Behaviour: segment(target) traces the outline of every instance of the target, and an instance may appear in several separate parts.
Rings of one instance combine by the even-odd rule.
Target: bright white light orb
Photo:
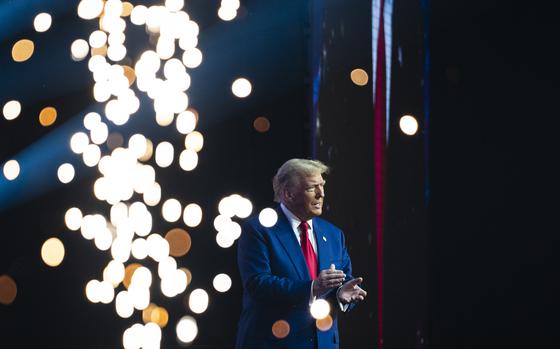
[[[52,18],[50,14],[46,13],[39,13],[39,14],[35,16],[33,24],[36,31],[39,32],[43,32],[47,31],[50,27],[52,23]]]
[[[232,84],[231,88],[232,92],[235,96],[240,98],[244,98],[250,95],[252,90],[252,86],[249,80],[248,80],[244,78],[237,78]]]
[[[87,41],[82,39],[77,39],[72,43],[71,47],[71,51],[72,59],[76,61],[80,61],[82,60],[88,55],[89,51],[89,45]]]
[[[202,217],[203,212],[200,206],[194,203],[191,203],[185,207],[183,214],[183,220],[187,226],[191,227],[195,227],[199,225],[201,223]]]
[[[189,298],[189,302],[188,300],[189,308],[195,313],[200,314],[207,310],[209,299],[208,293],[202,289],[196,289],[191,292]]]
[[[83,154],[83,161],[85,165],[89,167],[93,167],[97,165],[101,157],[101,151],[98,145],[93,144],[89,144],[84,150]]]
[[[87,113],[84,117],[83,123],[85,128],[91,131],[95,126],[96,125],[101,122],[101,117],[98,113],[94,112]]]
[[[199,152],[203,147],[204,142],[204,138],[202,134],[198,131],[194,131],[190,133],[185,137],[185,148],[188,149],[194,150],[195,152]]]
[[[118,62],[125,58],[127,51],[125,46],[121,44],[122,45],[110,45],[108,48],[107,53],[107,57],[113,61]]]
[[[217,231],[221,231],[225,229],[230,222],[232,222],[231,218],[225,215],[221,215],[221,214],[215,218],[213,223],[214,227]]]
[[[274,209],[270,208],[264,208],[259,214],[259,223],[265,227],[271,227],[275,225],[278,219],[278,215],[276,211]]]
[[[177,200],[172,198],[165,201],[162,206],[162,215],[164,219],[168,222],[176,222],[181,216],[182,210],[180,202]]]
[[[219,292],[226,292],[230,289],[232,285],[232,281],[230,277],[226,274],[222,273],[217,275],[216,275],[213,280],[213,287]]]
[[[222,6],[218,10],[218,17],[223,20],[226,21],[230,21],[234,19],[237,15],[237,11],[236,9]]]
[[[6,179],[10,181],[15,179],[19,176],[20,172],[20,167],[19,163],[15,160],[9,160],[4,164],[3,169],[3,173]]]
[[[57,175],[59,180],[63,183],[66,184],[72,181],[75,175],[75,170],[73,166],[69,163],[65,163],[61,165],[60,165],[57,171]]]
[[[183,54],[182,59],[184,65],[188,68],[194,68],[198,67],[201,63],[203,58],[202,52],[197,48],[187,49]]]
[[[178,131],[182,134],[188,134],[195,130],[196,124],[196,116],[192,111],[188,110],[182,112],[177,116],[176,123],[176,127]]]
[[[20,102],[15,100],[11,100],[4,105],[3,110],[3,114],[5,119],[8,120],[13,120],[19,116],[21,112],[21,106]]]
[[[156,162],[159,167],[164,168],[168,167],[172,164],[174,155],[174,149],[172,144],[165,141],[158,144],[156,148],[155,157]]]
[[[405,115],[400,118],[399,123],[400,128],[403,133],[407,135],[411,136],[417,133],[419,126],[417,121],[413,116],[409,115]]]
[[[245,198],[240,198],[237,202],[236,208],[235,211],[235,215],[240,218],[245,218],[249,217],[252,212],[253,208],[252,202],[249,199]]]
[[[221,215],[228,217],[233,217],[235,214],[236,209],[237,201],[238,194],[235,194],[228,196],[221,199],[218,205],[218,210]]]
[[[186,171],[191,171],[195,169],[198,163],[198,155],[194,150],[190,149],[186,149],[180,153],[179,164],[182,169]]]
[[[161,235],[157,234],[152,234],[147,237],[148,249],[148,255],[154,260],[158,262],[165,258],[169,256],[170,249],[169,244]]]
[[[107,34],[103,31],[99,30],[95,30],[90,34],[89,39],[89,45],[94,48],[100,48],[104,46],[107,42]]]
[[[95,18],[99,16],[103,11],[104,3],[102,0],[81,0],[78,6],[78,16],[83,19],[90,20]]]
[[[143,5],[138,5],[133,8],[130,17],[131,22],[136,25],[144,25],[146,22],[146,18],[148,11],[147,7]]]
[[[139,260],[145,259],[148,255],[148,244],[146,240],[142,238],[138,238],[133,241],[131,250],[134,257],[135,258]]]
[[[125,274],[125,269],[124,264],[114,260],[111,260],[105,268],[103,272],[103,277],[104,281],[108,281],[110,283],[114,286],[118,284],[123,281]]]
[[[134,272],[132,276],[131,283],[135,286],[143,288],[149,288],[152,282],[152,274],[150,270],[148,268],[144,267],[138,267]]]
[[[86,291],[86,296],[89,301],[93,303],[97,303],[100,302],[100,292],[99,290],[100,286],[100,282],[97,280],[91,280],[86,284],[85,293]]]
[[[235,240],[227,231],[223,230],[224,231],[219,231],[216,236],[216,241],[219,247],[224,248],[228,248],[232,246],[234,244]]]
[[[90,132],[90,136],[91,140],[94,144],[100,145],[106,141],[108,137],[109,132],[107,124],[100,122],[94,126]]]
[[[128,318],[132,315],[134,311],[134,307],[131,299],[127,291],[123,290],[118,293],[116,297],[115,304],[116,311],[118,315],[122,318]]]
[[[77,154],[82,154],[85,150],[89,144],[89,140],[88,135],[82,132],[77,132],[71,137],[70,142],[70,146],[72,151]]]
[[[165,2],[165,6],[169,11],[174,12],[180,11],[183,8],[184,4],[184,0],[166,0]]]
[[[330,306],[328,302],[326,300],[322,299],[317,299],[311,304],[310,309],[311,315],[316,319],[321,320],[319,319],[323,319],[329,315],[330,311]]]
[[[196,321],[193,317],[189,316],[183,316],[177,324],[176,329],[177,337],[180,342],[185,343],[191,343],[196,337],[198,333],[198,329]]]
[[[82,213],[80,209],[75,207],[71,207],[73,208],[68,209],[65,214],[65,223],[68,229],[75,231],[79,230],[81,226],[83,217]]]
[[[147,206],[153,206],[151,207],[158,205],[161,200],[161,186],[157,183],[153,183],[153,185],[148,188],[148,189],[144,191],[143,195],[143,199]]]

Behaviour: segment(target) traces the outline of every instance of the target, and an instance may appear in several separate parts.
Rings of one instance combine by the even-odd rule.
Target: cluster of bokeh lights
[[[69,141],[71,152],[80,156],[84,165],[99,170],[93,185],[93,194],[96,199],[107,204],[108,216],[97,212],[85,213],[78,207],[68,208],[63,219],[68,229],[79,233],[99,250],[110,254],[111,258],[98,277],[90,280],[85,286],[85,295],[91,303],[113,304],[118,317],[128,319],[140,312],[143,323],[134,323],[123,332],[122,341],[124,348],[160,348],[162,330],[169,322],[169,312],[153,302],[155,291],[170,299],[185,293],[193,278],[190,270],[178,265],[178,258],[186,255],[192,247],[191,235],[186,229],[197,228],[203,220],[203,210],[196,202],[185,203],[176,198],[163,196],[162,184],[157,181],[158,168],[167,168],[175,164],[186,172],[196,170],[199,154],[204,146],[204,135],[197,129],[199,114],[190,105],[187,92],[191,86],[189,71],[202,63],[203,55],[198,46],[199,27],[183,9],[184,0],[166,0],[163,5],[147,6],[114,0],[81,0],[76,11],[81,19],[98,21],[99,26],[86,37],[74,40],[70,47],[72,60],[82,61],[89,57],[87,64],[93,79],[93,97],[99,103],[104,103],[103,112],[89,112],[83,116],[83,129],[73,134]],[[155,123],[163,128],[175,123],[174,130],[185,137],[180,148],[166,140],[154,144],[145,134],[137,133],[111,147],[111,129],[125,125],[142,106],[137,93],[144,93],[152,100]],[[235,220],[248,218],[253,212],[253,205],[249,199],[236,193],[220,199],[213,222],[217,246],[230,248],[241,235],[241,225]],[[210,294],[199,287],[189,292],[187,305],[192,313],[177,320],[175,327],[177,338],[181,343],[191,343],[198,335],[196,316],[205,312],[210,305]],[[126,29],[129,24],[143,26],[148,34],[156,39],[154,47],[141,53],[137,61],[127,65]],[[63,262],[65,251],[62,241],[55,237],[45,240],[40,255],[47,266],[56,267]],[[318,298],[309,308],[320,330],[328,330],[332,324],[329,303]],[[23,62],[34,54],[34,42],[23,38],[14,44],[11,54],[15,62]],[[232,21],[238,14],[240,4],[238,0],[221,0],[218,16],[225,21]],[[252,92],[252,83],[241,76],[232,82],[231,91],[237,98],[247,98]],[[75,178],[76,170],[68,161],[57,168],[57,177],[61,183],[68,184]],[[219,293],[227,292],[233,285],[229,275],[221,273],[212,278],[212,287]],[[0,303],[11,304],[17,291],[14,280],[2,275],[0,281],[11,294],[0,294]],[[11,121],[22,113],[20,101],[12,100],[5,103],[2,110],[5,119]],[[265,208],[257,216],[264,227],[273,227],[279,218],[275,209]],[[51,27],[52,17],[47,13],[38,13],[33,22],[36,32],[45,32]],[[21,172],[17,160],[8,160],[1,168],[6,179],[15,180]],[[55,123],[58,113],[54,107],[44,107],[39,115],[40,124],[46,127]],[[271,329],[274,336],[282,339],[290,333],[290,326],[285,320],[277,320]],[[187,227],[174,227],[163,236],[152,228],[157,219]],[[411,135],[416,132],[413,116],[406,116],[399,122],[403,133]],[[369,81],[366,72],[358,68],[350,75],[355,85],[364,86]],[[253,125],[258,132],[268,132],[271,123],[266,117],[257,117]]]

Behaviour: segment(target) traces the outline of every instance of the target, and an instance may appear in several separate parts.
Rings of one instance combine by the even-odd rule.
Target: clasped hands
[[[341,303],[347,304],[364,300],[367,294],[367,292],[357,286],[363,282],[363,278],[359,277],[343,283],[346,276],[343,271],[335,269],[335,265],[332,263],[329,269],[322,270],[313,282],[313,295],[318,296],[322,295],[333,288],[339,288],[337,295]]]

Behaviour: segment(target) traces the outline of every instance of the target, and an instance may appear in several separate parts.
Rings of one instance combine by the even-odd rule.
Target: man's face
[[[324,188],[325,182],[321,174],[300,178],[299,184],[296,184],[294,188],[289,188],[287,195],[287,200],[286,204],[291,211],[299,218],[303,221],[306,221],[322,214],[322,209],[324,197]]]

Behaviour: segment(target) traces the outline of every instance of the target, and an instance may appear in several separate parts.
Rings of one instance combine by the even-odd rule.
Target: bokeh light
[[[82,224],[83,215],[80,209],[75,207],[71,207],[73,208],[68,209],[65,214],[65,223],[68,229],[75,231],[79,230]]]
[[[46,13],[40,13],[35,16],[33,24],[36,31],[39,32],[44,32],[48,30],[51,26],[52,22],[52,18],[50,14]]]
[[[23,62],[29,59],[33,55],[34,49],[34,45],[33,41],[26,39],[21,39],[14,44],[12,48],[12,57],[15,62]]]
[[[230,289],[232,285],[232,280],[227,274],[221,273],[217,275],[216,275],[213,280],[213,287],[219,292],[226,292]]]
[[[273,336],[279,339],[282,339],[288,336],[290,331],[290,326],[288,322],[284,320],[278,320],[273,323],[272,328],[272,332]]]
[[[15,160],[9,160],[4,164],[3,169],[3,173],[6,179],[11,181],[15,179],[19,176],[20,172],[20,167],[19,163]]]
[[[174,257],[180,257],[185,255],[189,252],[192,243],[191,238],[187,231],[183,229],[179,228],[174,228],[166,233],[165,238],[169,244],[169,254]]]
[[[17,295],[17,285],[13,278],[8,275],[0,275],[0,304],[8,305],[13,303]]]
[[[258,117],[254,120],[253,125],[254,129],[258,132],[263,133],[267,132],[270,128],[270,122],[268,118],[264,117],[260,116],[262,117]]]
[[[71,137],[70,142],[70,146],[72,151],[77,154],[82,154],[85,150],[89,143],[89,140],[88,135],[82,132],[77,132]]]
[[[200,132],[196,131],[194,131],[190,133],[185,137],[185,147],[186,149],[190,149],[196,152],[198,152],[203,148],[204,140],[203,136]]]
[[[43,262],[47,265],[51,267],[55,267],[60,265],[64,259],[65,251],[64,246],[61,240],[57,238],[53,237],[45,241],[42,246],[41,251],[41,255]]]
[[[264,208],[259,214],[259,221],[262,226],[267,227],[271,227],[275,225],[278,219],[278,215],[276,211],[274,209],[270,208]]]
[[[417,120],[413,116],[409,115],[405,115],[400,118],[399,122],[399,126],[402,132],[407,135],[411,136],[417,133],[419,126]]]
[[[316,320],[316,327],[321,331],[325,332],[331,329],[333,324],[333,320],[331,316],[329,315],[328,314],[325,318]]]
[[[195,169],[198,163],[198,155],[195,150],[190,149],[186,149],[181,152],[179,159],[179,164],[182,169],[186,171],[191,171]]]
[[[63,183],[66,184],[72,181],[74,177],[75,173],[75,169],[72,165],[68,163],[63,163],[65,164],[60,165],[57,171],[57,175],[59,180]]]
[[[310,312],[314,319],[323,319],[329,315],[330,311],[330,306],[329,304],[326,300],[322,299],[317,299],[311,304],[310,308]]]
[[[359,86],[365,86],[368,82],[369,77],[366,71],[362,69],[358,68],[351,71],[350,76],[353,83]]]
[[[8,120],[13,120],[19,116],[21,112],[21,105],[19,101],[15,100],[12,100],[8,102],[3,106],[3,114],[5,119]]]
[[[83,39],[76,39],[71,45],[71,51],[72,59],[76,61],[80,61],[84,59],[86,59],[85,58],[89,52],[89,45],[87,41]]]
[[[180,342],[185,343],[191,343],[196,337],[198,333],[198,329],[196,320],[191,316],[184,316],[178,321],[176,328],[177,338]]]
[[[232,84],[231,88],[232,92],[235,96],[240,98],[244,98],[250,95],[252,90],[252,86],[250,82],[250,81],[245,78],[237,78]]]
[[[164,219],[168,222],[176,222],[181,217],[182,209],[180,202],[177,200],[172,198],[165,201],[162,206],[162,215]]]
[[[39,121],[42,126],[47,127],[53,125],[57,118],[57,110],[53,107],[46,107],[41,110],[41,111],[39,115]]]
[[[183,220],[186,225],[190,227],[196,227],[201,223],[202,219],[202,210],[201,208],[198,204],[192,203],[186,206],[183,212]]]
[[[141,264],[137,263],[131,263],[125,267],[125,276],[123,279],[123,285],[128,289],[130,286],[131,281],[133,275],[136,270],[137,269],[142,266]]]
[[[164,168],[168,167],[172,164],[174,156],[174,149],[172,144],[166,141],[165,141],[158,144],[156,148],[155,154],[155,158],[156,162],[159,167]]]
[[[199,288],[194,290],[190,293],[189,300],[189,308],[195,313],[199,314],[203,313],[207,309],[209,301],[208,293],[204,290]]]

